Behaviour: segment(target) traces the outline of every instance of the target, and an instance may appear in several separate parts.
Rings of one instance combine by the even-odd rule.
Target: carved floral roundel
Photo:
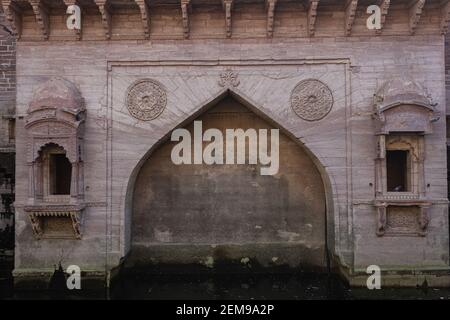
[[[323,119],[331,110],[334,102],[332,93],[328,86],[318,80],[312,79],[300,81],[293,90],[291,96],[291,106],[294,112],[301,118],[307,121],[317,121]]]
[[[143,79],[132,84],[128,90],[126,101],[126,105],[131,115],[140,120],[147,121],[155,119],[162,113],[166,106],[167,100],[166,92],[162,85],[151,79]]]

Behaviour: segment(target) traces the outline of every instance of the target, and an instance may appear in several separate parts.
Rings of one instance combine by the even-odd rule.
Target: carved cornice
[[[274,26],[274,21],[275,9],[277,1],[278,0],[266,0],[267,20],[267,37],[271,37],[273,36]]]
[[[11,0],[2,0],[2,5],[5,15],[5,16],[9,23],[11,28],[14,35],[17,39],[20,39],[22,32],[22,11],[15,1]]]
[[[105,37],[107,40],[111,39],[111,9],[110,4],[108,0],[94,0],[96,4],[97,5],[102,17],[102,22],[105,33]]]
[[[191,9],[190,0],[181,0],[182,19],[183,23],[183,29],[184,37],[185,39],[189,38],[190,33],[189,18],[189,14]]]
[[[421,17],[423,8],[425,4],[426,0],[412,0],[409,7],[409,18],[410,34],[412,35],[415,33],[416,29]]]
[[[232,14],[233,0],[222,0],[223,7],[225,11],[225,17],[226,35],[229,39],[230,38],[232,34],[232,18],[231,16]]]
[[[354,21],[356,13],[357,6],[358,4],[358,0],[347,0],[345,7],[345,28],[346,34],[347,36],[351,35],[352,28]]]
[[[149,0],[133,0],[116,6],[116,2],[109,0],[93,0],[98,8],[96,19],[101,15],[102,26],[95,24],[95,28],[104,28],[104,39],[111,39],[112,14],[132,14],[134,19],[141,19],[142,29],[138,27],[133,36],[126,32],[115,35],[116,39],[151,39],[152,12],[150,4],[157,6],[164,6],[165,1],[154,3]],[[27,21],[26,33],[26,40],[48,39],[53,27],[61,29],[61,25],[50,26],[48,21],[53,21],[54,17],[59,19],[64,15],[58,10],[49,10],[46,5],[51,2],[48,0],[3,0],[0,4],[3,8],[12,30],[18,39],[21,35],[23,13],[31,6],[35,15],[39,33],[32,32],[28,33],[29,29],[34,27],[32,22]],[[315,35],[318,10],[326,12],[336,11],[337,15],[344,17],[345,35],[351,36],[354,31],[353,26],[358,25],[358,30],[363,32],[365,22],[364,18],[356,19],[357,10],[364,11],[366,3],[356,0],[333,1],[307,0],[300,0],[300,7],[294,9],[304,13],[300,24],[306,27],[305,32],[298,37],[307,36],[311,37]],[[400,27],[395,27],[389,30],[389,35],[403,35],[409,31],[411,35],[414,34],[420,23],[421,16],[426,0],[409,0],[397,5],[396,10],[391,13],[393,21],[398,16],[408,15],[408,20],[399,20],[398,24],[406,24]],[[430,3],[430,11],[426,21],[427,27],[423,30],[427,34],[438,30],[443,34],[447,33],[450,20],[450,0],[436,0]],[[294,10],[293,6],[277,0],[264,0],[266,16],[263,17],[266,29],[265,34],[269,38],[274,36],[276,10],[284,11],[288,9]],[[193,2],[189,0],[179,0],[178,9],[171,12],[167,11],[166,15],[182,14],[182,25],[184,38],[190,38],[190,26],[194,17],[191,13]],[[229,39],[232,35],[232,16],[235,4],[233,0],[221,0],[225,18],[225,34]],[[383,30],[388,12],[391,4],[391,0],[373,0],[373,4],[380,6],[381,12],[381,28],[370,33],[379,35]],[[88,6],[85,1],[77,0],[61,0],[66,6],[77,5],[82,8],[87,19],[92,19],[92,7]],[[79,30],[73,30],[64,33],[58,32],[58,39],[65,40],[81,40],[83,31]],[[332,20],[335,25],[327,24],[327,34],[334,33],[339,36],[339,23],[342,27],[342,19],[324,16],[324,19]],[[163,35],[159,32],[154,33],[155,38],[168,38],[179,39],[180,34]],[[213,4],[205,0],[198,0],[200,4],[205,6]],[[118,30],[123,27],[130,31],[132,27],[117,25]],[[278,36],[283,37],[282,31],[292,32],[283,27]],[[251,30],[246,30],[246,35],[238,34],[246,37],[251,36]],[[154,17],[155,21],[161,21],[162,17]],[[94,38],[99,38],[98,30],[94,34]],[[220,36],[213,30],[212,37]],[[259,6],[252,1],[247,5]],[[218,10],[217,6],[213,6],[210,11]],[[50,20],[49,13],[55,16]],[[209,36],[202,33],[202,38]],[[281,17],[277,19],[290,19]],[[216,20],[214,24],[219,24]]]
[[[135,2],[139,7],[141,15],[142,22],[143,28],[144,36],[145,40],[150,38],[150,12],[149,7],[145,0],[135,0]]]
[[[317,14],[317,10],[319,2],[319,0],[307,0],[307,5],[306,3],[307,9],[308,34],[310,36],[314,36],[315,32],[315,26]]]
[[[49,11],[45,4],[42,0],[28,0],[32,7],[33,11],[35,15],[36,21],[41,31],[42,36],[44,40],[48,40],[50,31],[49,28]]]

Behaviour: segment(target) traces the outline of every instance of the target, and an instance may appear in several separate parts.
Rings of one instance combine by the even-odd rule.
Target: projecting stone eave
[[[384,36],[440,35],[447,32],[450,19],[450,0],[402,0],[394,1],[387,0],[377,1],[381,9],[381,30],[369,30],[366,25],[369,16],[366,3],[356,0],[337,1],[311,0],[294,1],[290,0],[175,0],[166,1],[130,0],[125,1],[113,0],[63,0],[52,2],[37,0],[2,0],[2,7],[14,33],[19,38],[26,41],[109,40],[170,40],[248,38],[306,38],[366,36],[373,37]],[[66,8],[72,4],[80,5],[82,12],[82,30],[68,30],[66,26]]]

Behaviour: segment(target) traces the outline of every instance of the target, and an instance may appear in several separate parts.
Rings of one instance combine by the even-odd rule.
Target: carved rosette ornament
[[[128,90],[128,93],[126,99],[126,105],[131,115],[135,118],[144,121],[149,121],[158,117],[165,109],[167,102],[167,96],[164,87],[156,81],[151,79],[143,79],[132,84]]]
[[[308,121],[317,121],[323,119],[331,110],[334,103],[332,93],[328,86],[318,80],[312,79],[308,79],[300,82],[293,90],[291,96],[291,106],[294,112],[302,119]]]
[[[222,87],[235,87],[239,86],[240,82],[238,78],[238,74],[235,72],[231,70],[226,70],[220,74],[219,85]]]

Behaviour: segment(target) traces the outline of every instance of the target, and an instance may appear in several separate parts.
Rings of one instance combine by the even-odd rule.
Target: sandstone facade
[[[16,233],[15,274],[17,278],[51,271],[62,257],[65,264],[78,264],[85,272],[101,273],[116,267],[133,248],[134,197],[140,173],[173,128],[186,125],[221,99],[231,96],[289,136],[310,159],[322,179],[326,211],[323,218],[328,249],[336,265],[355,284],[363,284],[366,267],[375,264],[386,270],[386,284],[401,285],[421,283],[425,277],[435,285],[448,285],[449,248],[446,146],[446,103],[444,37],[447,8],[438,1],[413,1],[383,1],[383,28],[380,33],[366,29],[366,6],[356,1],[341,1],[270,2],[225,2],[160,3],[148,6],[142,1],[77,1],[83,9],[82,32],[75,32],[65,27],[65,7],[71,1],[55,1],[46,7],[38,1],[3,1],[3,6],[20,40],[17,45],[16,172]],[[223,249],[234,259],[254,258],[264,265],[278,257],[267,247],[300,245],[299,237],[279,236],[299,232],[286,225],[277,226],[278,238],[268,237],[268,243],[250,237],[241,243],[205,236],[200,241],[179,237],[177,242],[161,235],[148,241],[150,255],[158,262],[173,262],[173,256],[191,257],[188,263],[210,264],[215,251]],[[71,195],[66,198],[38,196],[39,151],[48,144],[57,144],[63,138],[75,137],[66,154],[73,152]],[[56,76],[72,83],[83,99],[83,117],[73,110],[71,119],[54,104],[55,114],[34,118],[32,106],[46,97],[36,96],[43,84]],[[126,101],[131,87],[143,79],[154,81],[167,97],[163,108],[159,101],[152,105],[162,109],[148,119],[143,114],[133,115]],[[410,188],[397,193],[386,190],[386,153],[395,149],[407,151],[413,156]],[[36,230],[51,225],[51,217],[66,214],[74,230],[80,229],[80,238],[60,240],[43,236],[36,238]],[[275,263],[295,267],[301,265],[301,257],[293,250]],[[304,81],[312,81],[313,96],[303,98],[297,86]],[[68,120],[76,130],[50,132],[53,125],[59,124]],[[173,232],[181,227],[174,218],[162,232]],[[44,131],[33,131],[30,122],[49,123]],[[320,116],[301,111],[305,104],[318,108]],[[161,96],[147,86],[139,98]],[[381,89],[396,78],[396,93]],[[275,212],[264,219],[267,226],[277,219]]]

